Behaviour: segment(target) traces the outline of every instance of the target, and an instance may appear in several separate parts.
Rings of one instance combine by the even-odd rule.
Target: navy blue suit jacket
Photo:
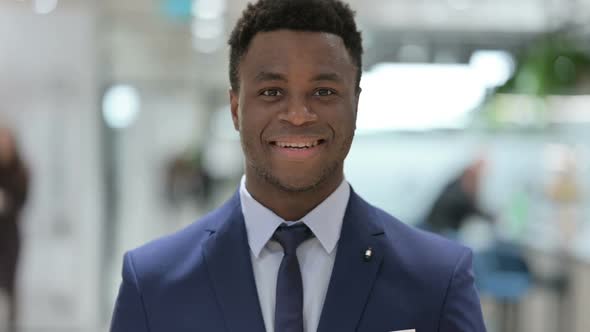
[[[418,332],[485,332],[478,296],[475,289],[471,265],[472,255],[470,250],[434,235],[411,228],[379,209],[371,206],[352,191],[344,219],[336,259],[318,328],[320,332],[344,332],[348,331],[381,332],[414,329]],[[123,270],[123,279],[115,307],[111,328],[111,332],[198,332],[265,332],[252,268],[249,247],[239,197],[237,192],[225,205],[184,229],[172,235],[156,240],[125,255]],[[363,258],[367,248],[372,248],[373,255],[368,261]]]

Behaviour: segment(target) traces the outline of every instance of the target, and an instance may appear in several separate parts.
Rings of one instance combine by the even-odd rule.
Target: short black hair
[[[231,88],[237,91],[239,87],[238,70],[242,56],[246,53],[253,38],[259,32],[266,32],[284,29],[300,31],[322,32],[331,33],[341,37],[354,63],[357,67],[357,88],[359,87],[362,68],[362,53],[363,53],[361,32],[357,28],[354,18],[355,14],[348,5],[339,0],[259,0],[255,4],[249,3],[234,27],[229,39],[230,51],[229,76]]]

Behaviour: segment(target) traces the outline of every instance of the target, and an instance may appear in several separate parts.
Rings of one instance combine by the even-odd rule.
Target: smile
[[[320,153],[327,141],[323,139],[309,138],[285,138],[269,142],[273,150],[279,158],[284,159],[298,161],[306,160],[314,157]]]
[[[315,141],[301,142],[282,142],[280,141],[272,142],[270,143],[282,148],[301,149],[305,149],[312,148],[324,142],[322,141],[324,140],[313,140]]]

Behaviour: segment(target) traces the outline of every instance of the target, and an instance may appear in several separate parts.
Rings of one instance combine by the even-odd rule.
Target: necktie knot
[[[295,254],[297,248],[300,244],[314,236],[313,233],[305,224],[299,224],[294,226],[289,226],[283,225],[277,228],[273,236],[273,239],[280,243],[283,248],[285,255],[291,255]]]

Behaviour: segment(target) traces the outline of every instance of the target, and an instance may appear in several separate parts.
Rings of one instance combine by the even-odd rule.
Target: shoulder
[[[424,254],[436,254],[437,257],[443,256],[460,254],[469,249],[465,246],[436,234],[423,230],[417,228],[402,222],[395,217],[382,210],[375,208],[380,220],[381,220],[386,233],[390,241],[396,241],[407,245]]]
[[[158,238],[130,251],[126,254],[128,262],[136,273],[145,277],[156,276],[163,274],[172,274],[179,269],[190,266],[194,267],[199,265],[202,259],[202,246],[207,241],[211,234],[230,218],[235,209],[239,207],[239,202],[232,198],[222,206],[182,229],[174,233]]]
[[[389,214],[375,207],[367,205],[367,217],[382,230],[381,237],[384,249],[384,258],[381,265],[380,292],[385,294],[384,303],[390,296],[405,297],[411,303],[416,303],[420,306],[415,312],[418,317],[430,317],[433,323],[438,321],[438,331],[485,331],[478,296],[475,288],[472,270],[472,251],[467,247],[434,234],[423,231],[403,223]]]
[[[442,273],[452,275],[458,267],[466,258],[470,258],[472,253],[470,249],[458,243],[429,232],[418,229],[410,225],[404,223],[388,213],[380,209],[369,204],[368,210],[373,214],[373,218],[382,228],[385,236],[386,246],[389,254],[393,256],[398,264],[402,264],[407,271],[426,275],[438,274]]]

